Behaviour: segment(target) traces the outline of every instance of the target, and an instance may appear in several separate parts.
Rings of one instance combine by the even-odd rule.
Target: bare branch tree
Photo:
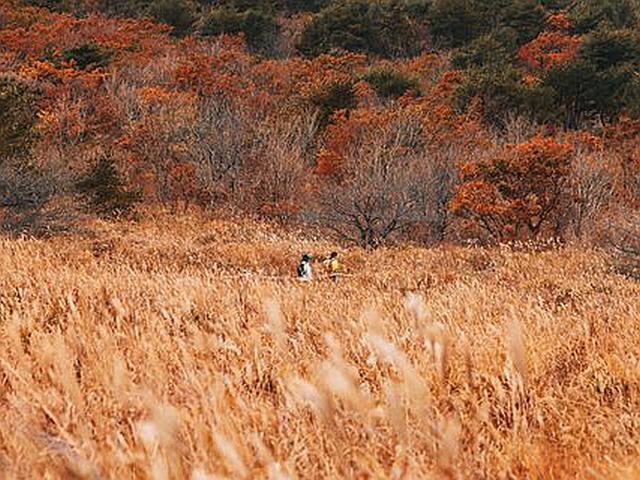
[[[578,237],[582,236],[588,227],[596,221],[599,213],[612,203],[614,195],[614,180],[611,169],[606,163],[606,159],[601,156],[593,158],[578,154],[573,161],[570,174],[572,207],[569,211],[573,232]]]
[[[257,129],[257,145],[244,172],[245,183],[250,186],[246,190],[248,198],[242,203],[285,217],[302,207],[305,182],[312,170],[313,165],[310,159],[318,126],[317,115],[305,114],[286,119],[266,119]]]
[[[70,229],[75,220],[76,212],[75,203],[69,194],[69,187],[72,179],[67,170],[57,165],[50,165],[33,157],[16,159],[7,159],[0,163],[0,213],[2,213],[2,228],[11,232],[39,235]]]
[[[412,124],[390,126],[363,141],[359,148],[355,148],[346,160],[341,179],[327,182],[319,196],[319,217],[323,224],[336,232],[344,239],[355,242],[367,248],[377,247],[393,236],[403,232],[422,218],[423,189],[425,180],[426,164],[424,157],[415,154],[415,150],[406,146],[418,140]]]
[[[450,219],[450,212],[449,205],[457,179],[456,161],[459,153],[453,145],[435,152],[426,162],[421,200],[423,220],[422,221],[426,228],[429,241],[442,242],[446,237]]]
[[[612,254],[614,267],[617,272],[635,280],[640,280],[640,214],[636,211],[623,208],[615,214],[608,217],[608,221],[605,227],[604,238],[604,244],[610,249]]]
[[[241,175],[244,164],[249,158],[257,142],[255,129],[257,125],[255,121],[250,121],[247,114],[228,102],[215,98],[199,103],[196,119],[188,128],[189,153],[191,160],[197,167],[200,182],[212,193],[214,201],[226,196],[237,194],[240,188]]]

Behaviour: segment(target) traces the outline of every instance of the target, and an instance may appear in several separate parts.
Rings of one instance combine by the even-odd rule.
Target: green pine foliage
[[[73,48],[62,50],[62,58],[68,62],[73,62],[75,68],[83,70],[89,70],[106,66],[108,64],[113,52],[110,50],[95,44],[89,43]]]
[[[454,67],[461,70],[479,67],[491,67],[498,69],[502,66],[511,64],[517,49],[517,38],[512,29],[502,28],[479,37],[466,46],[462,48],[455,50],[452,56],[452,63]]]
[[[469,0],[435,0],[431,8],[429,14],[429,22],[430,32],[434,37],[438,46],[446,48],[449,47],[461,47],[468,44],[478,37],[490,31],[489,27],[481,9],[477,8],[476,2]]]
[[[153,3],[153,0],[95,0],[94,4],[99,12],[109,15],[128,17],[135,17],[141,15],[145,15],[150,11],[150,7]]]
[[[297,46],[299,52],[308,57],[312,57],[325,53],[345,51],[349,52],[366,53],[387,58],[404,57],[414,55],[420,52],[421,39],[417,23],[404,3],[399,1],[337,0],[318,13],[302,34]]]
[[[121,216],[130,212],[133,207],[141,198],[140,192],[128,189],[124,180],[118,171],[113,160],[109,157],[103,157],[97,163],[87,174],[76,183],[76,190],[86,198],[90,210],[97,215],[107,218]]]
[[[537,0],[517,0],[506,6],[499,19],[500,28],[509,29],[511,34],[514,36],[518,45],[522,45],[536,38],[543,29],[545,24],[546,13]]]
[[[155,0],[150,6],[150,13],[154,19],[161,23],[167,24],[173,28],[172,33],[177,36],[181,36],[190,33],[197,18],[194,4],[187,0]]]
[[[252,8],[244,11],[231,7],[222,7],[212,11],[205,20],[200,34],[207,36],[214,36],[222,34],[243,34],[248,46],[255,51],[268,52],[272,49],[276,42],[279,28],[276,19],[272,14],[265,10]]]
[[[637,27],[638,19],[638,4],[632,0],[582,0],[578,2],[574,2],[570,11],[570,16],[574,24],[575,32],[580,34],[587,33],[602,27],[617,29],[632,28]]]
[[[384,68],[371,71],[362,78],[369,83],[379,97],[386,98],[396,98],[401,96],[410,91],[415,93],[419,93],[419,82],[415,79],[406,76],[396,70],[389,68]]]
[[[84,13],[84,6],[82,1],[78,0],[24,0],[24,5],[44,8],[56,12],[63,12]]]
[[[337,82],[312,96],[310,100],[311,104],[318,109],[319,126],[323,127],[330,123],[332,114],[340,110],[348,110],[357,107],[357,98],[354,90],[354,86],[352,82]]]
[[[37,109],[35,105],[38,95],[34,89],[22,81],[9,77],[0,77],[0,163],[7,158],[21,155],[26,153],[34,137],[33,127],[36,121]]]
[[[538,121],[553,122],[568,128],[575,128],[596,116],[605,120],[612,120],[622,112],[632,113],[639,110],[640,80],[638,73],[640,65],[640,36],[628,26],[638,24],[637,9],[631,0],[586,0],[582,2],[542,2],[523,0],[500,0],[495,3],[494,13],[489,13],[486,0],[435,0],[429,15],[435,40],[444,46],[453,47],[452,66],[465,72],[466,79],[458,90],[456,97],[459,108],[466,108],[474,99],[481,102],[486,121],[498,125],[508,113],[526,114]],[[576,58],[547,72],[537,85],[524,86],[517,56],[518,49],[544,31],[546,16],[557,11],[568,11],[574,26],[573,34],[581,36],[583,43]]]
[[[638,81],[638,72],[640,68],[640,42],[634,32],[626,30],[610,30],[606,28],[594,32],[586,39],[576,60],[551,70],[543,82],[554,91],[556,110],[562,119],[566,127],[573,128],[578,126],[580,120],[597,115],[607,120],[611,120],[624,111],[634,111],[640,91],[640,85]]]
[[[281,4],[284,9],[289,12],[317,12],[328,6],[332,0],[282,0]]]
[[[538,86],[527,86],[522,83],[520,72],[512,65],[503,64],[499,69],[497,65],[472,68],[467,73],[466,79],[456,92],[456,99],[459,109],[465,109],[475,100],[479,100],[482,105],[485,121],[499,127],[505,119],[507,112],[534,117],[542,121],[547,120],[548,113],[554,111],[552,102],[553,92],[548,87]]]

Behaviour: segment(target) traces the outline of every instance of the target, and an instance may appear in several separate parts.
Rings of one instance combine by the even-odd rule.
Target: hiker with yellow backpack
[[[341,266],[339,261],[337,252],[333,251],[322,261],[328,274],[329,279],[336,283],[337,283],[341,275]],[[306,283],[310,283],[312,279],[312,268],[311,264],[313,260],[312,255],[304,252],[296,270],[298,280]]]
[[[340,263],[338,259],[338,253],[334,251],[325,259],[325,265],[327,269],[329,277],[334,283],[338,282],[340,275],[340,269],[341,271]]]

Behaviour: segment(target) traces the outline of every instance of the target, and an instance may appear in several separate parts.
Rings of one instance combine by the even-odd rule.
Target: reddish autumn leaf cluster
[[[554,139],[537,137],[529,141],[515,145],[509,145],[498,151],[496,155],[475,163],[466,164],[461,171],[462,182],[451,207],[458,213],[476,222],[486,229],[493,237],[502,240],[524,239],[538,236],[553,219],[553,216],[562,200],[571,162],[572,145],[559,143]]]
[[[566,63],[574,58],[577,54],[581,42],[580,38],[558,31],[542,33],[532,41],[520,48],[518,55],[519,59],[532,71],[547,71],[551,68]]]

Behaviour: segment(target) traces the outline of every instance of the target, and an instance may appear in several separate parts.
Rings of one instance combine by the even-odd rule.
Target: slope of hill
[[[360,244],[375,247],[395,237],[428,243],[473,238],[488,242],[534,239],[588,237],[607,219],[637,212],[640,189],[640,65],[639,8],[637,0],[539,2],[531,0],[415,0],[257,1],[121,0],[115,3],[98,0],[13,0],[0,3],[0,227],[6,231],[36,233],[69,229],[78,215],[87,213],[105,218],[127,215],[137,203],[235,210],[263,217],[319,223]]]
[[[204,218],[160,216],[154,221],[93,226],[99,236],[1,240],[0,259],[0,466],[3,478],[274,478],[637,478],[640,414],[638,315],[640,311],[640,286],[612,273],[599,252],[572,249],[524,252],[453,247],[381,249],[369,254],[357,249],[339,250],[349,276],[336,285],[321,276],[309,286],[291,278],[300,251],[323,254],[339,246],[292,231],[284,233],[264,224],[215,221]]]

